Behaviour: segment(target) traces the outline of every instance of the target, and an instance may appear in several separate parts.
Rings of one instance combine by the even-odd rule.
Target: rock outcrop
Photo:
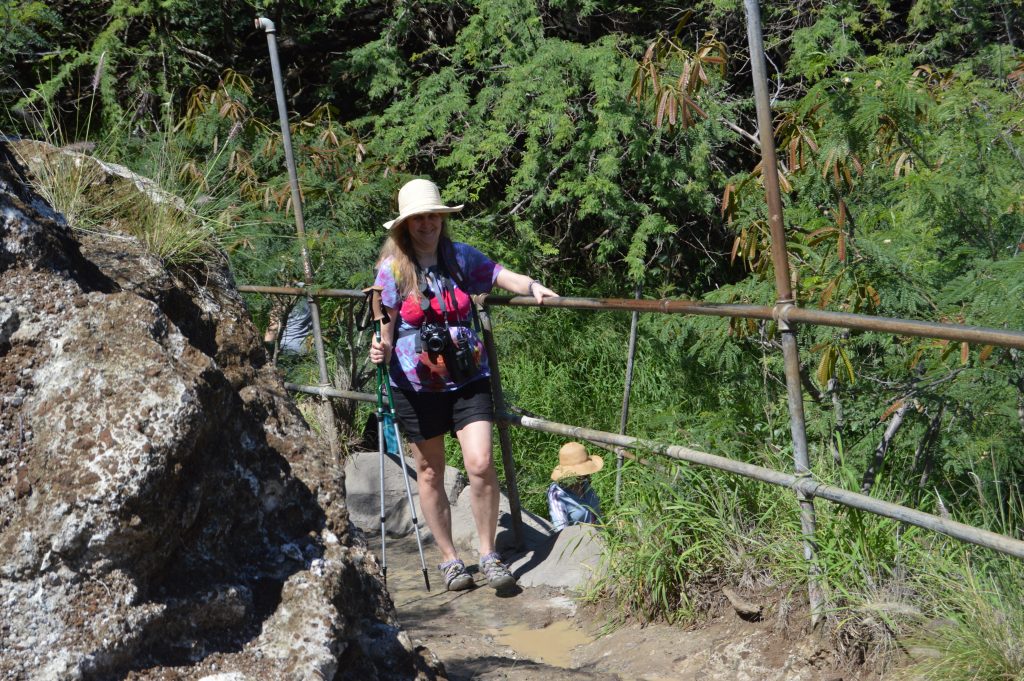
[[[16,156],[0,141],[0,679],[443,679],[443,670],[427,651],[415,649],[398,626],[375,559],[349,521],[345,505],[343,471],[308,429],[267,359],[225,263],[212,262],[185,278],[170,272],[132,238],[73,234],[62,218],[29,188]],[[39,147],[26,144],[22,156]]]

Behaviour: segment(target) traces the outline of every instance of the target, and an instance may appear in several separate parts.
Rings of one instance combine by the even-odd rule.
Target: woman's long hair
[[[388,257],[392,258],[390,266],[398,290],[400,302],[412,294],[418,299],[421,295],[417,273],[415,254],[408,231],[407,223],[403,222],[391,228],[381,250],[377,263],[377,269]],[[438,260],[447,262],[447,256],[451,246],[446,220],[444,219],[438,244]]]

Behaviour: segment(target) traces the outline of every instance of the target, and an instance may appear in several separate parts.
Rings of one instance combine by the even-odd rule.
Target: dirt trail
[[[558,681],[564,679],[611,681],[869,681],[873,676],[836,669],[827,645],[816,633],[803,633],[804,616],[791,614],[789,628],[779,626],[778,608],[766,603],[764,621],[750,622],[741,619],[727,605],[718,617],[696,629],[651,625],[642,628],[634,625],[609,630],[607,614],[577,608],[570,590],[578,588],[599,565],[600,537],[591,527],[574,526],[554,535],[547,520],[524,512],[524,553],[514,554],[508,500],[502,495],[496,543],[523,587],[511,598],[497,595],[470,566],[479,586],[466,592],[446,593],[435,565],[439,556],[427,529],[423,528],[426,558],[434,591],[426,593],[400,467],[393,461],[385,463],[386,513],[388,532],[405,536],[387,539],[388,585],[401,623],[412,639],[426,645],[444,662],[451,681],[501,679]],[[347,502],[354,523],[368,531],[370,548],[379,552],[380,538],[367,528],[380,528],[380,459],[376,452],[352,453],[346,465]],[[455,469],[446,471],[446,484],[452,504],[453,539],[468,560],[477,537],[466,490],[458,483]],[[413,483],[414,506],[419,500]]]
[[[866,681],[874,676],[836,669],[823,641],[815,634],[785,638],[770,621],[746,623],[730,611],[700,629],[689,631],[678,627],[629,625],[601,635],[606,622],[589,610],[578,609],[568,593],[549,587],[524,588],[512,596],[502,597],[486,586],[476,571],[477,588],[462,592],[444,592],[433,564],[436,551],[431,545],[426,550],[433,591],[425,592],[414,536],[388,540],[388,585],[402,624],[412,639],[429,647],[445,664],[450,681],[488,680],[707,681],[783,680],[790,681]],[[370,546],[379,551],[379,537],[370,539]]]

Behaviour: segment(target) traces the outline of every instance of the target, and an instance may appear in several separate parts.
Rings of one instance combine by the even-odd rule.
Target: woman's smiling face
[[[419,252],[436,252],[443,224],[443,216],[439,213],[423,213],[410,216],[406,221],[407,228],[415,250]]]

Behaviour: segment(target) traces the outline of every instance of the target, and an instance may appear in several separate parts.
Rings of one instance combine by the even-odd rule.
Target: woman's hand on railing
[[[544,297],[560,297],[557,293],[543,285],[539,282],[535,280],[531,280],[528,286],[528,295],[532,295],[537,303],[541,303]]]
[[[538,304],[546,297],[558,297],[558,294],[531,277],[503,268],[498,273],[495,280],[495,284],[504,289],[517,294],[533,297]]]

